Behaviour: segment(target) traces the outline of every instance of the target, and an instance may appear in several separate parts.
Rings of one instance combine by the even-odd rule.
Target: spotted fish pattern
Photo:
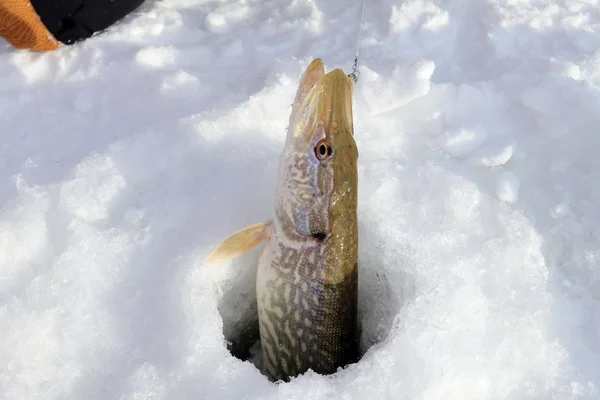
[[[263,282],[258,291],[258,303],[263,372],[273,381],[281,380],[286,381],[310,369],[321,374],[332,374],[340,367],[358,361],[359,334],[357,324],[358,264],[353,264],[350,274],[337,283],[326,283],[321,277],[327,273],[317,260],[322,259],[323,249],[316,246],[304,251],[287,246],[280,242],[270,242],[274,256],[268,264],[261,264],[258,274],[272,277]]]

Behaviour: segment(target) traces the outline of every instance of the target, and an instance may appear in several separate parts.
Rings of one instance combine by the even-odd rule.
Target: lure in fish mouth
[[[352,100],[353,82],[341,69],[335,69],[326,74],[321,59],[315,59],[306,69],[300,80],[290,116],[285,146],[280,156],[274,208],[272,219],[243,228],[226,238],[207,259],[207,263],[221,261],[241,254],[266,241],[258,262],[256,287],[263,373],[274,381],[286,381],[309,370],[322,374],[331,374],[341,367],[357,361],[359,356],[359,333],[357,315],[358,271],[357,178],[357,163],[358,153],[353,130]]]

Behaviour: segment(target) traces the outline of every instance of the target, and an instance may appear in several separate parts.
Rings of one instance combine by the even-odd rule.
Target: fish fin
[[[207,264],[223,261],[240,255],[250,250],[258,245],[262,242],[270,237],[270,231],[271,221],[266,221],[256,224],[250,225],[235,232],[222,241],[217,247],[209,256],[205,262]]]

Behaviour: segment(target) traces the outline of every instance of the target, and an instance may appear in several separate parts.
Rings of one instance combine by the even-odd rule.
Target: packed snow
[[[360,308],[363,331],[363,359],[329,377],[307,372],[290,383],[271,384],[252,362],[232,356],[228,343],[249,349],[256,314],[253,286],[258,249],[234,260],[208,266],[202,261],[223,238],[239,228],[271,218],[275,185],[275,171],[298,79],[311,60],[321,56],[328,70],[339,67],[350,73],[356,45],[363,1],[305,0],[147,0],[143,6],[106,32],[78,44],[45,54],[16,50],[0,41],[0,400],[71,399],[462,399],[600,399],[600,136],[600,0],[367,0],[360,46],[360,74],[354,95],[355,134],[359,150]]]

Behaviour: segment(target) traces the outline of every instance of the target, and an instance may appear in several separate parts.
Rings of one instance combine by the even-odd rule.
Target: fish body
[[[315,59],[308,67],[301,78],[290,117],[286,142],[280,157],[273,219],[245,228],[228,237],[212,254],[209,260],[223,259],[246,251],[264,240],[267,244],[259,257],[256,286],[262,360],[262,372],[274,381],[286,381],[309,370],[322,374],[333,374],[338,368],[357,361],[359,356],[359,333],[357,317],[358,277],[357,172],[358,151],[353,134],[352,101],[353,82],[342,70],[337,69],[325,74],[321,59]]]

